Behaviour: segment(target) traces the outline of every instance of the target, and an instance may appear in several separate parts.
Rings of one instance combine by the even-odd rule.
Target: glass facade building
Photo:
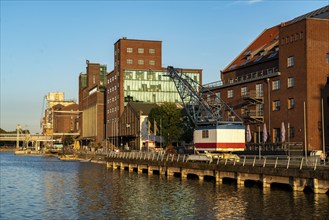
[[[178,93],[174,83],[170,78],[165,75],[167,74],[166,70],[151,71],[143,70],[124,70],[124,98],[125,106],[128,102],[132,101],[136,102],[137,101],[141,102],[154,103],[173,102],[171,103],[177,102],[181,103],[181,99]],[[195,81],[200,83],[200,74],[195,72],[183,72]]]

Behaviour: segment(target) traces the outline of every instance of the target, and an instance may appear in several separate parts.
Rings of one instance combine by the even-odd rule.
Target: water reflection
[[[329,215],[329,195],[287,191],[276,189],[263,189],[256,185],[250,185],[250,187],[237,187],[234,183],[217,185],[213,182],[174,178],[167,178],[163,176],[140,174],[133,172],[114,170],[107,170],[104,165],[87,163],[60,161],[55,158],[35,157],[20,157],[5,153],[0,153],[1,180],[0,201],[0,219],[327,219]]]

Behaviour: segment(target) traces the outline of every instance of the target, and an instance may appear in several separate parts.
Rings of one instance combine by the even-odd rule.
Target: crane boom
[[[202,126],[212,126],[232,124],[243,124],[243,120],[234,112],[232,108],[227,105],[221,98],[211,91],[198,83],[178,69],[168,65],[167,69],[168,75],[173,81],[181,98],[185,108],[189,116],[193,122],[196,128]],[[203,94],[206,92],[206,96]]]

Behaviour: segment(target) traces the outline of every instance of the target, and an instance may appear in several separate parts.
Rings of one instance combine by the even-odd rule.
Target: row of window
[[[298,33],[296,33],[289,36],[283,37],[281,39],[281,45],[287,44],[289,43],[293,43],[295,41],[302,40],[304,35],[304,33],[302,32]]]
[[[166,72],[160,71],[156,71],[148,70],[150,71],[142,70],[132,71],[126,70],[124,73],[124,79],[127,80],[142,80],[161,81],[170,81],[171,83],[171,79],[168,77],[162,77],[166,75]],[[186,74],[195,81],[199,82],[200,80],[200,78],[199,73],[184,73]]]
[[[115,86],[111,87],[107,90],[107,94],[108,94],[117,90],[116,84]]]
[[[107,84],[108,84],[116,80],[117,76],[116,78],[116,75],[115,75],[111,77],[107,80]]]
[[[274,80],[272,83],[272,89],[273,91],[281,89],[280,88],[280,80]],[[294,77],[289,77],[287,80],[287,87],[290,88],[294,87],[295,83]],[[257,84],[256,86],[257,96],[262,96],[263,88],[262,84]],[[245,96],[248,95],[248,88],[246,87],[241,87],[241,96]],[[233,89],[229,89],[227,92],[227,98],[234,98],[234,91]],[[220,92],[216,93],[220,98]]]
[[[145,51],[144,48],[138,48],[137,50],[138,54],[144,54]],[[128,52],[126,53],[133,53],[134,50],[132,49],[134,48],[128,47],[126,51]],[[149,51],[149,54],[155,54],[155,49],[151,48],[147,51]]]
[[[107,104],[110,104],[112,101],[112,103],[116,101],[117,99],[116,95],[115,97],[114,97],[107,99]]]
[[[138,59],[137,63],[138,61],[138,65],[144,65],[144,60],[140,59]],[[133,59],[128,59],[127,58],[126,63],[131,65],[132,63],[133,65]],[[155,61],[153,60],[149,60],[149,65],[155,65]]]
[[[117,111],[117,107],[113,107],[115,108],[111,108],[107,110],[107,114],[116,112]]]
[[[281,128],[274,128],[273,131],[273,142],[276,143],[281,142]],[[295,136],[295,131],[294,127],[289,127],[288,130],[288,138],[294,138]],[[209,130],[202,130],[202,138],[204,139],[208,139],[209,137]],[[256,137],[260,136],[262,135],[258,135],[257,131],[256,133]]]
[[[272,103],[272,110],[274,111],[278,111],[280,110],[281,102],[280,100],[274,100]],[[288,98],[288,109],[293,109],[295,105],[295,103],[294,98]]]

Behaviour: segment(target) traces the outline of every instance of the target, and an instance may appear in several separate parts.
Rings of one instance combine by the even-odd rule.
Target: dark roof
[[[239,55],[222,71],[224,72],[231,71],[231,70],[250,65],[276,58],[278,57],[278,53],[275,49],[279,43],[278,39],[279,33],[279,25],[270,28],[265,30]]]
[[[325,6],[325,7],[318,9],[303,15],[295,18],[289,21],[273,27],[266,29],[239,55],[226,67],[224,69],[222,72],[229,72],[229,71],[258,63],[278,58],[278,52],[276,48],[279,44],[279,28],[297,22],[304,19],[308,18],[329,19],[329,6]]]
[[[129,102],[128,105],[129,105],[137,112],[142,112],[142,115],[148,115],[153,108],[158,107],[158,105],[153,103],[134,102]]]
[[[295,18],[288,22],[286,23],[291,24],[297,22],[306,18],[315,18],[324,19],[329,18],[329,5],[326,6],[321,8],[308,13]]]

